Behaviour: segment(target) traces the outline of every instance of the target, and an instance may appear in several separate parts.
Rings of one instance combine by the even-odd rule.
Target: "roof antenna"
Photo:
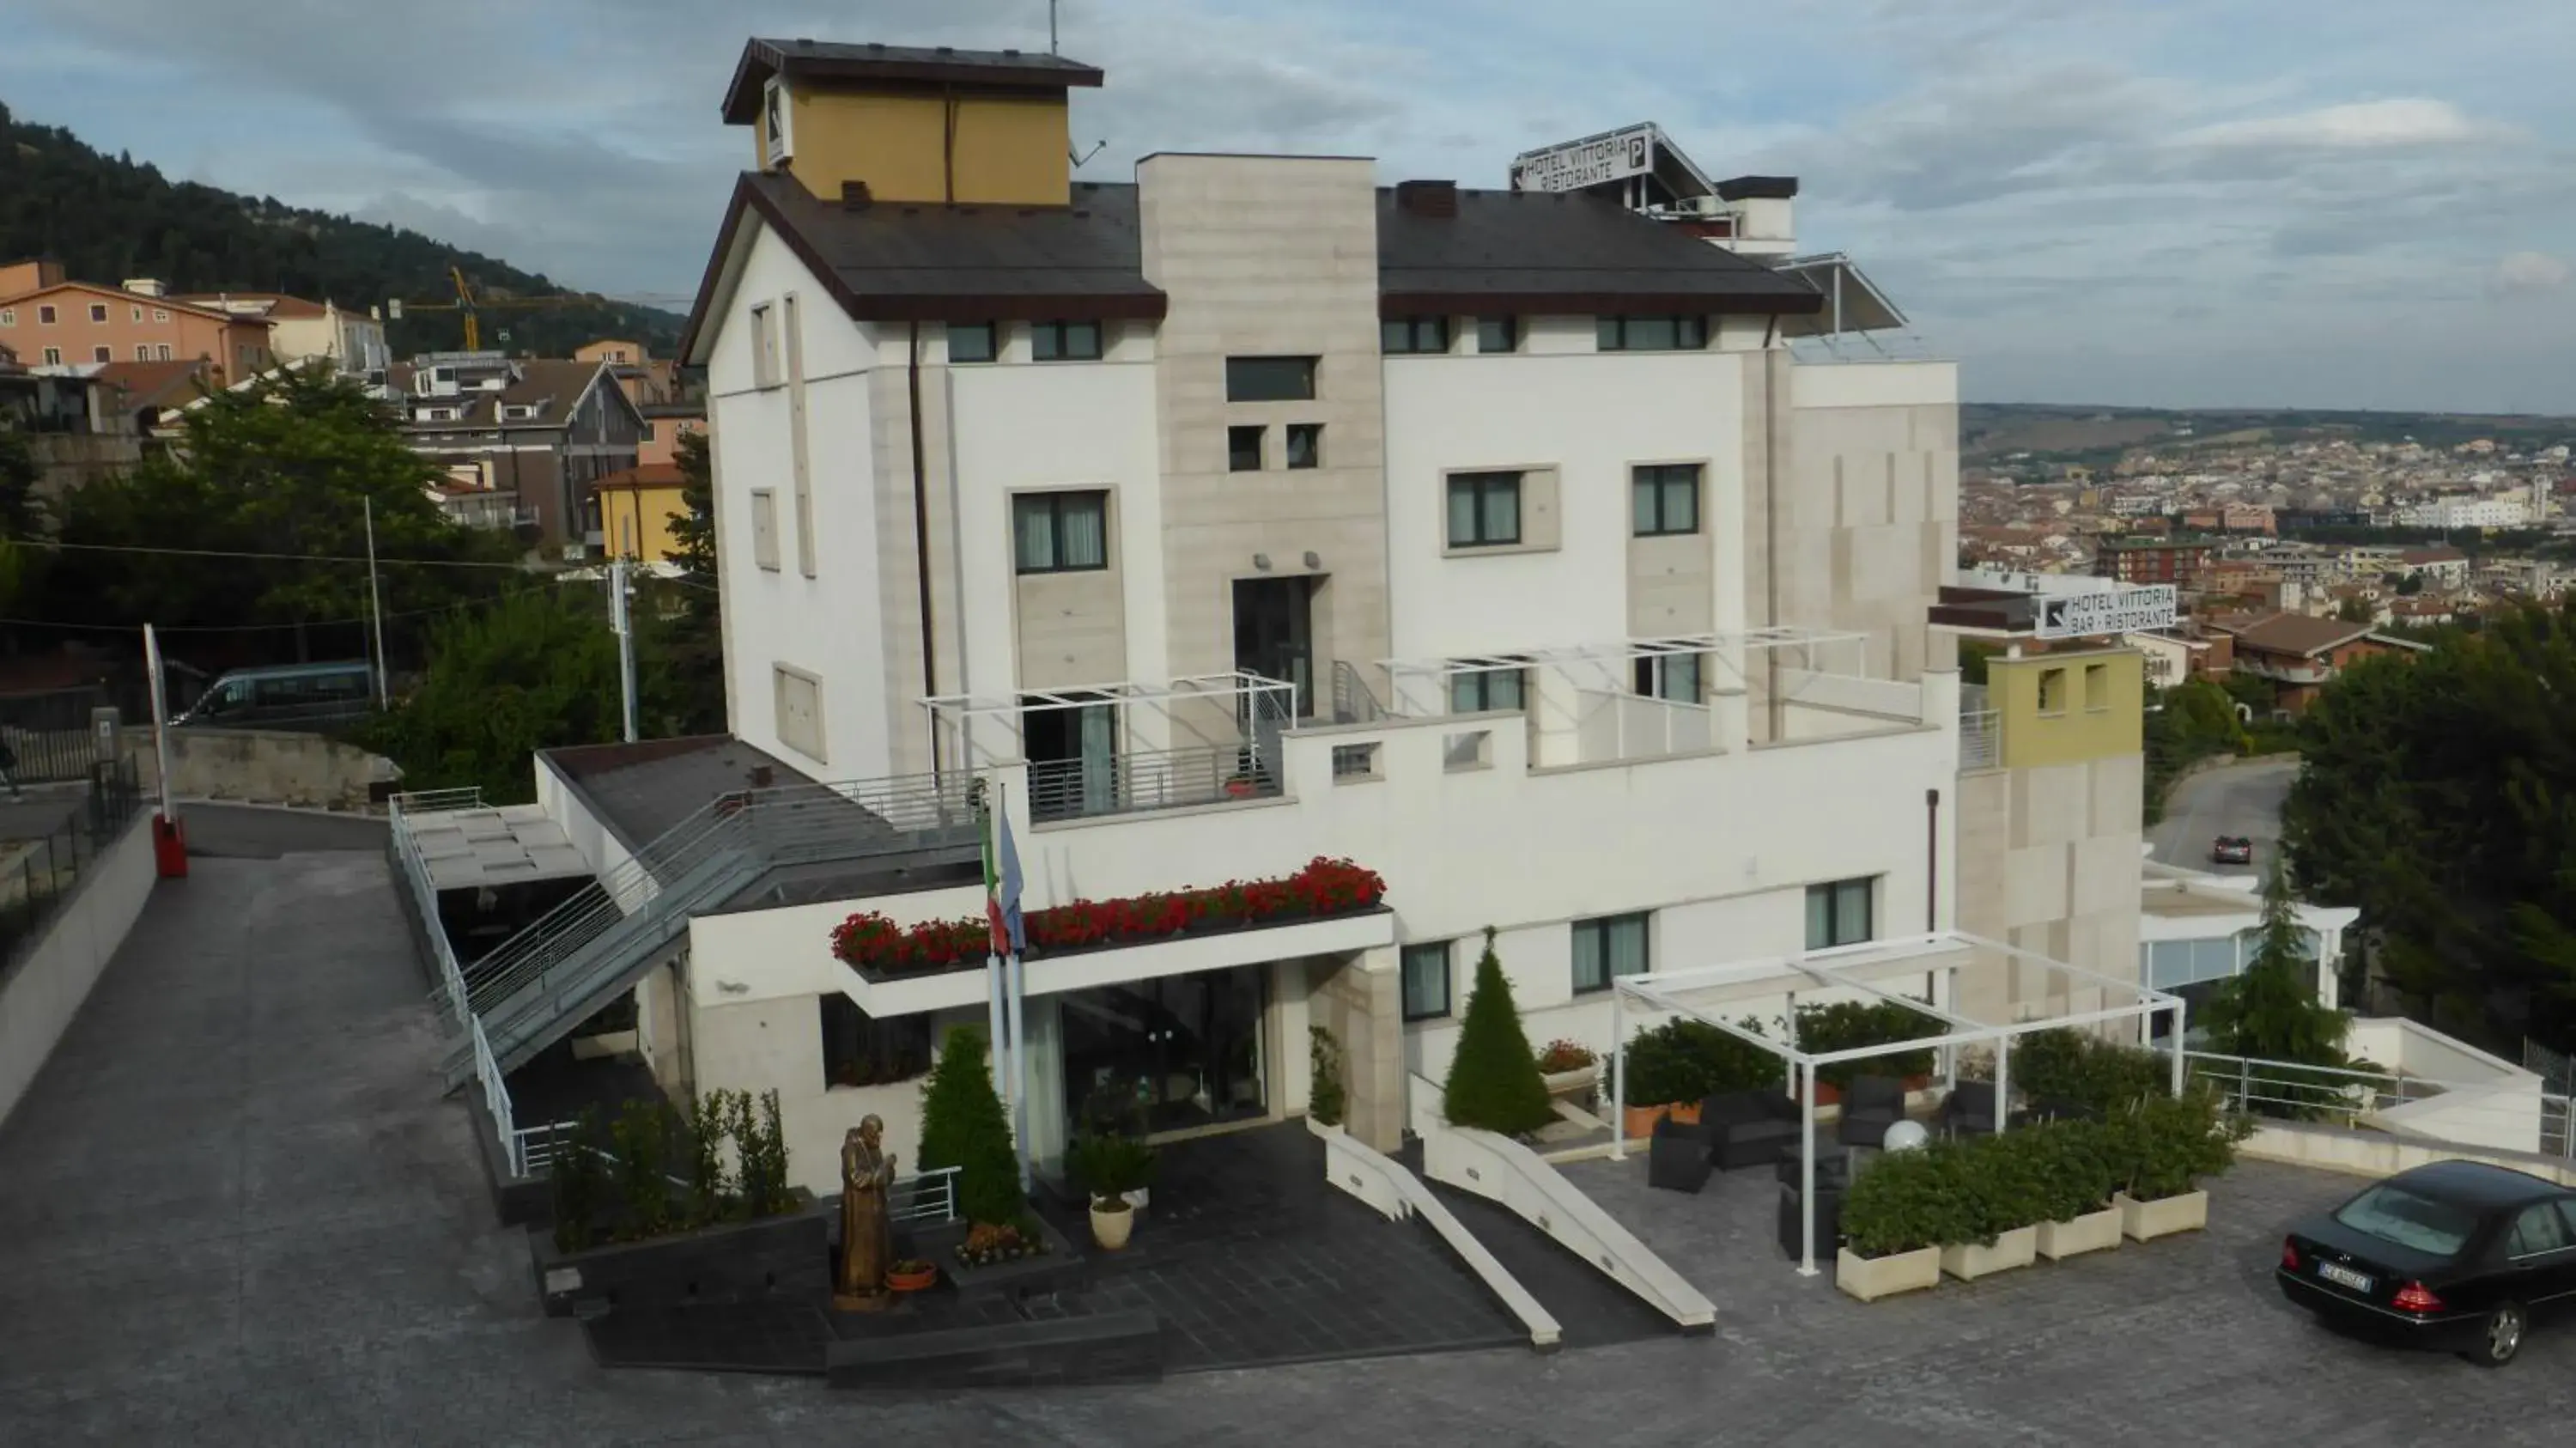
[[[1106,139],[1096,142],[1088,152],[1077,152],[1069,148],[1068,154],[1073,167],[1077,169],[1105,149]]]
[[[1058,10],[1059,0],[1048,0],[1050,35],[1050,55],[1060,55],[1060,49],[1058,19]]]

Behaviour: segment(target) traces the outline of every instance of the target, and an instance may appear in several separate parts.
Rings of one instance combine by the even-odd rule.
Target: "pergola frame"
[[[1848,644],[1859,652],[1862,667],[1853,671],[1852,677],[1866,677],[1866,651],[1874,636],[1861,631],[1814,629],[1781,624],[1735,631],[1664,635],[1588,645],[1558,646],[1481,655],[1379,660],[1395,696],[1389,711],[1404,716],[1407,701],[1403,684],[1412,679],[1436,679],[1444,685],[1457,676],[1550,667],[1566,673],[1570,667],[1588,664],[1603,669],[1643,659],[1690,656],[1713,659],[1735,674],[1737,684],[1748,684],[1743,667],[1733,662],[1734,651],[1763,652],[1805,649],[1809,667],[1816,665],[1815,649]],[[1446,709],[1445,689],[1440,708]]]
[[[936,743],[943,723],[953,728],[968,757],[963,766],[976,769],[1000,760],[973,758],[972,724],[978,720],[1000,720],[1025,753],[1025,735],[1018,722],[1024,714],[1108,705],[1121,707],[1121,726],[1126,727],[1125,706],[1139,705],[1167,709],[1176,704],[1232,700],[1239,719],[1273,725],[1288,733],[1298,728],[1294,684],[1243,670],[1179,677],[1162,684],[1126,681],[1030,690],[1008,695],[962,694],[921,698]]]
[[[1816,1088],[1818,1067],[1929,1049],[1939,1053],[1944,1084],[1955,1087],[1956,1049],[1990,1042],[1994,1048],[1998,1134],[2010,1129],[2009,1050],[2014,1039],[2032,1032],[2136,1020],[2146,1040],[2157,1012],[2169,1012],[2174,1041],[2184,1040],[2187,1005],[2180,997],[1997,941],[1959,931],[1940,931],[1766,958],[1620,977],[1613,979],[1612,1159],[1624,1161],[1625,1051],[1628,1001],[1689,1017],[1780,1058],[1801,1108],[1801,1275],[1815,1275]],[[2010,960],[2025,960],[2129,996],[2127,1005],[2002,1023],[1981,1022],[1849,974],[1860,967],[1881,968],[1924,956],[1927,970],[1958,970],[1931,958],[1962,951],[1992,951]],[[1817,989],[1848,989],[1908,1008],[1949,1028],[1940,1034],[1899,1042],[1812,1053],[1797,1048],[1795,1002],[1800,980]],[[1776,983],[1791,998],[1784,1040],[1774,1040],[1673,996],[1679,992]],[[2171,1059],[2171,1090],[2180,1096],[2186,1080],[2184,1054],[2177,1049]]]

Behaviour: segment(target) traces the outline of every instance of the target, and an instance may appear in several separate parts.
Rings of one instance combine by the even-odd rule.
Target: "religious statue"
[[[894,1157],[881,1149],[882,1121],[872,1113],[845,1135],[841,1156],[843,1191],[841,1202],[842,1254],[834,1292],[835,1305],[846,1310],[875,1310],[890,1300],[884,1281],[893,1256],[888,1194],[894,1179]]]

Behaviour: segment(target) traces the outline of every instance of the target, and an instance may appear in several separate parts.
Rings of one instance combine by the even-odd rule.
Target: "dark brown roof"
[[[757,115],[765,82],[775,73],[789,78],[967,85],[982,88],[1034,88],[1061,91],[1074,86],[1100,87],[1105,79],[1100,69],[1055,55],[1014,50],[986,51],[789,39],[754,38],[748,41],[721,104],[727,124],[750,124]]]
[[[513,360],[518,377],[500,391],[464,390],[452,396],[422,397],[410,393],[413,364],[397,363],[388,368],[387,384],[403,396],[407,409],[415,404],[458,408],[458,417],[451,421],[414,421],[406,425],[422,431],[451,431],[469,427],[562,428],[576,404],[607,364],[559,359]],[[494,410],[494,402],[510,406],[537,406],[535,418],[501,420]]]
[[[600,490],[653,489],[682,487],[686,482],[677,464],[656,463],[642,465],[610,473],[597,479],[593,486]]]
[[[2214,629],[2232,634],[2241,645],[2266,652],[2310,656],[2321,654],[2371,634],[2372,624],[2286,613],[2275,613],[2252,618],[2211,623]]]
[[[112,362],[97,369],[97,381],[122,389],[124,409],[140,409],[147,406],[174,406],[193,401],[199,394],[199,378],[205,373],[210,387],[212,364],[204,359],[189,360]]]
[[[1813,286],[1597,196],[1575,193],[1458,190],[1455,216],[1428,215],[1399,205],[1394,188],[1380,188],[1377,231],[1384,315],[1467,313],[1499,306],[1513,313],[1817,313],[1825,300]]]

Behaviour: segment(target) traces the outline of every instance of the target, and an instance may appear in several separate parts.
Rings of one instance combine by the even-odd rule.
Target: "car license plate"
[[[2316,1274],[2322,1279],[2361,1293],[2369,1293],[2374,1285],[2373,1277],[2333,1263],[2319,1263]]]

